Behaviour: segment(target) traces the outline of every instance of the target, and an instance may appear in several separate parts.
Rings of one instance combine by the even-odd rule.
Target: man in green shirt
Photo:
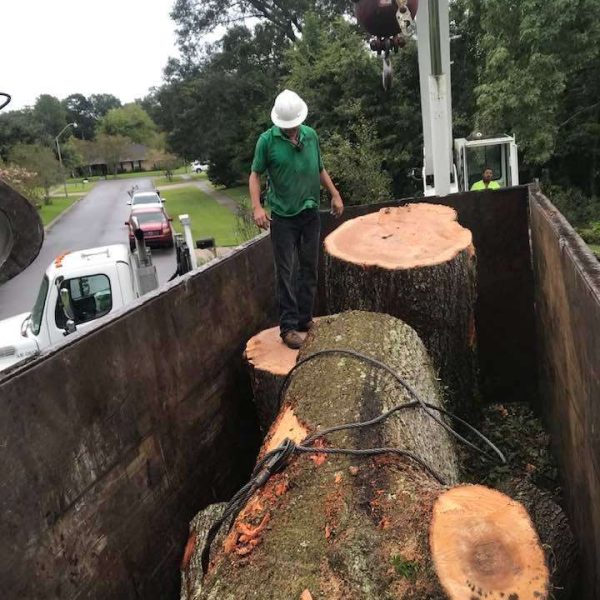
[[[271,238],[276,265],[281,337],[287,346],[296,349],[303,345],[299,331],[307,331],[313,326],[312,315],[317,283],[317,274],[320,234],[319,202],[321,184],[327,189],[331,196],[331,213],[339,217],[343,211],[343,203],[340,195],[323,165],[317,133],[311,128],[302,124],[308,113],[307,105],[297,94],[285,89],[276,99],[271,114],[271,119],[274,125],[260,136],[257,142],[249,180],[249,188],[255,222],[258,227],[271,230]],[[266,172],[269,180],[267,202],[271,210],[271,217],[260,204],[260,175]]]
[[[482,180],[476,182],[472,185],[471,190],[472,191],[497,190],[501,187],[497,181],[493,180],[493,171],[490,167],[486,167],[483,172],[482,176]]]

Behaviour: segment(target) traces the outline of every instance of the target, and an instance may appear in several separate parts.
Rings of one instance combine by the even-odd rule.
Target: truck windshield
[[[502,178],[503,171],[502,166],[502,158],[501,145],[492,145],[490,146],[469,147],[467,150],[467,158],[468,162],[467,166],[469,178],[469,189],[476,182],[482,179],[483,168],[490,167],[494,173],[494,180],[498,180]]]
[[[160,204],[161,201],[159,196],[155,194],[144,195],[134,196],[132,203],[133,205],[144,204]]]
[[[44,307],[49,286],[49,281],[47,276],[44,276],[31,314],[31,330],[34,335],[38,335],[40,331]]]

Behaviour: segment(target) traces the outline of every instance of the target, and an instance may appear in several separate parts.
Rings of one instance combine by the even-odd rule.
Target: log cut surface
[[[501,493],[481,485],[456,487],[440,495],[434,506],[430,539],[432,555],[437,575],[450,599],[477,598],[520,600],[531,598],[543,598],[547,596],[548,574],[543,551],[524,506]]]
[[[281,339],[279,327],[274,327],[263,331],[251,338],[247,344],[245,353],[245,357],[249,364],[256,369],[270,373],[274,375],[286,376],[296,363],[299,350],[294,350],[286,346]],[[300,337],[306,337],[306,333],[300,333]]]
[[[375,266],[387,269],[409,269],[440,264],[452,260],[460,252],[469,248],[472,244],[472,233],[458,224],[456,211],[447,206],[424,204],[413,204],[402,207],[388,208],[346,222],[325,239],[325,248],[328,254],[344,261],[365,266]]]
[[[456,211],[446,206],[419,204],[385,209],[344,223],[325,239],[325,282],[328,312],[334,314],[349,310],[361,310],[385,313],[400,319],[415,329],[423,341],[439,374],[453,408],[469,415],[477,394],[475,349],[476,345],[475,319],[476,281],[476,264],[471,232],[458,224]]]

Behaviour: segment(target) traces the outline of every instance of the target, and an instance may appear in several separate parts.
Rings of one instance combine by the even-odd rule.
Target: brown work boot
[[[303,343],[303,339],[302,338],[297,331],[293,330],[289,330],[282,335],[282,339],[285,344],[292,349],[300,349]]]
[[[298,327],[298,331],[303,332],[308,332],[314,327],[315,323],[312,319],[306,323],[301,325]]]

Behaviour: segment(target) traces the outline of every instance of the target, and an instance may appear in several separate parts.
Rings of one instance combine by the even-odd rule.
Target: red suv
[[[129,228],[129,242],[131,250],[135,249],[135,244],[134,231],[138,226],[144,233],[144,238],[147,245],[152,246],[161,246],[173,248],[173,235],[170,222],[172,221],[165,212],[163,208],[157,205],[150,207],[142,207],[132,210],[127,224]]]

